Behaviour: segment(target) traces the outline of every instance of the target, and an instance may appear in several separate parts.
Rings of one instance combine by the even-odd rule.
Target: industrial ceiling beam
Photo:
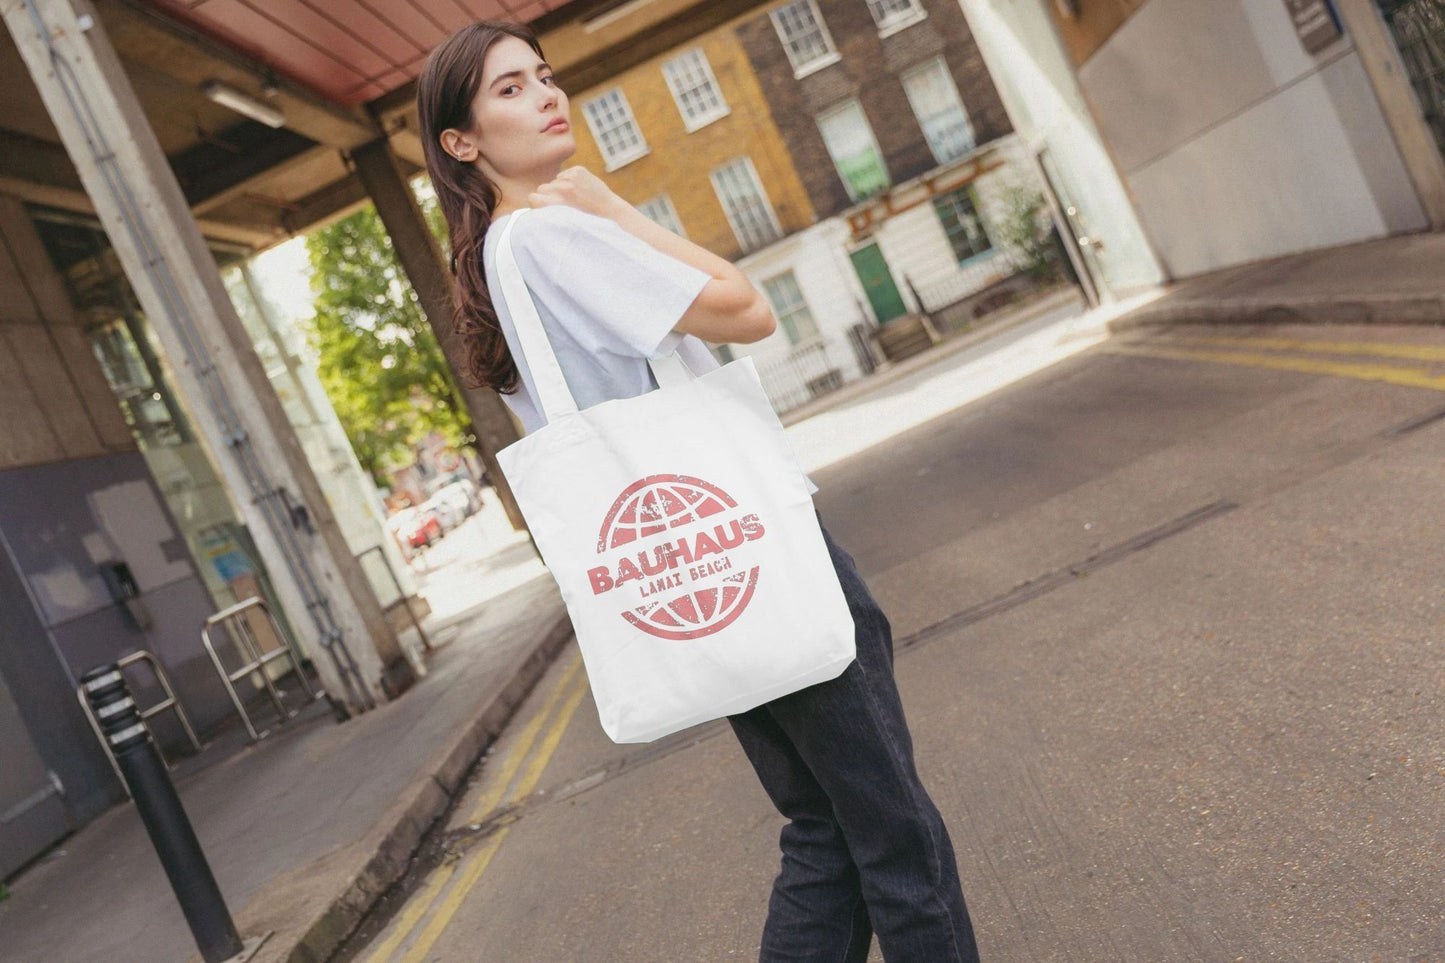
[[[370,198],[359,177],[353,172],[342,179],[321,187],[308,196],[298,200],[296,208],[281,217],[285,230],[293,234],[313,231],[347,215],[369,202]]]
[[[393,151],[398,157],[417,170],[425,169],[425,160],[422,142],[415,128],[403,127],[391,132],[389,139]]]
[[[292,82],[206,34],[167,17],[138,0],[97,0],[96,6],[117,51],[125,59],[167,74],[194,90],[213,78],[266,100],[286,115],[286,127],[316,142],[348,150],[375,139],[378,128],[363,109],[341,107]],[[278,87],[274,97],[262,98],[261,87],[270,81]]]
[[[274,130],[256,122],[245,121],[215,135],[215,141],[202,143],[169,159],[189,203],[194,208],[203,205],[215,207],[214,201],[244,191],[251,182],[274,173],[276,168],[318,148],[315,142],[288,129]]]
[[[65,149],[59,145],[0,128],[0,192],[18,197],[27,202],[93,216],[95,210]],[[210,208],[228,203],[227,218],[207,217],[207,203],[196,208],[198,221],[206,237],[256,248],[267,246],[290,234],[279,209],[257,202],[243,204],[244,216],[232,219],[237,212],[237,197],[245,195],[245,184],[209,199]]]
[[[63,146],[0,127],[0,178],[32,184],[40,188],[85,194],[82,182]]]

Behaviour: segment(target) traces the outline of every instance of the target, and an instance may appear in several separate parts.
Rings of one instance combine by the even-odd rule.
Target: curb
[[[1307,297],[1288,299],[1188,300],[1169,303],[1154,302],[1109,322],[1109,330],[1113,333],[1141,328],[1187,324],[1221,325],[1272,324],[1381,324],[1428,325],[1445,324],[1445,296],[1397,296],[1374,298],[1335,298]]]
[[[473,720],[456,735],[451,744],[435,754],[422,775],[356,846],[371,851],[363,866],[290,944],[279,934],[266,942],[255,963],[323,963],[352,932],[378,899],[405,874],[428,829],[445,813],[468,772],[502,730],[530,690],[535,686],[573,633],[570,621],[565,613],[513,666],[505,685],[477,713]],[[299,871],[303,879],[308,866]],[[246,931],[243,920],[236,921]]]

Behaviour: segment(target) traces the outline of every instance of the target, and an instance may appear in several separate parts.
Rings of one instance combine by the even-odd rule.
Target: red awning
[[[571,0],[146,0],[152,7],[172,18],[200,30],[338,104],[350,106],[380,97],[415,78],[428,52],[448,34],[478,19],[502,19],[530,22],[567,4]]]

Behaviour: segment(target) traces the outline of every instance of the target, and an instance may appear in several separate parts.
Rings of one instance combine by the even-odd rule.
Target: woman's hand
[[[564,204],[598,216],[616,220],[619,214],[631,207],[610,189],[606,183],[581,166],[574,166],[564,170],[553,180],[542,185],[534,192],[528,195],[528,206],[540,207],[558,204]]]
[[[728,261],[654,223],[613,192],[605,183],[581,166],[573,166],[528,195],[528,205],[535,207],[563,204],[616,222],[621,228],[661,252],[713,276],[675,325],[674,330],[716,343],[733,342],[747,343],[762,339],[773,332],[777,323],[768,302],[739,269]]]

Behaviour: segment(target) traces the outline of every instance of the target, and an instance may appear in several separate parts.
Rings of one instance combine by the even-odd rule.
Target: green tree
[[[994,224],[999,241],[1014,250],[1021,260],[1020,267],[1038,284],[1045,285],[1057,282],[1063,278],[1060,252],[1054,240],[1053,226],[1046,210],[1046,201],[1041,192],[1012,182],[1001,192],[1005,214]]]
[[[424,176],[420,176],[412,185],[414,194],[429,228],[440,248],[444,259],[449,258],[450,248],[449,230],[439,202],[429,180]]]
[[[307,237],[315,302],[312,342],[320,356],[319,376],[364,467],[382,482],[385,469],[410,463],[413,445],[435,430],[455,448],[473,442],[471,427],[444,358],[374,207],[370,206]]]

